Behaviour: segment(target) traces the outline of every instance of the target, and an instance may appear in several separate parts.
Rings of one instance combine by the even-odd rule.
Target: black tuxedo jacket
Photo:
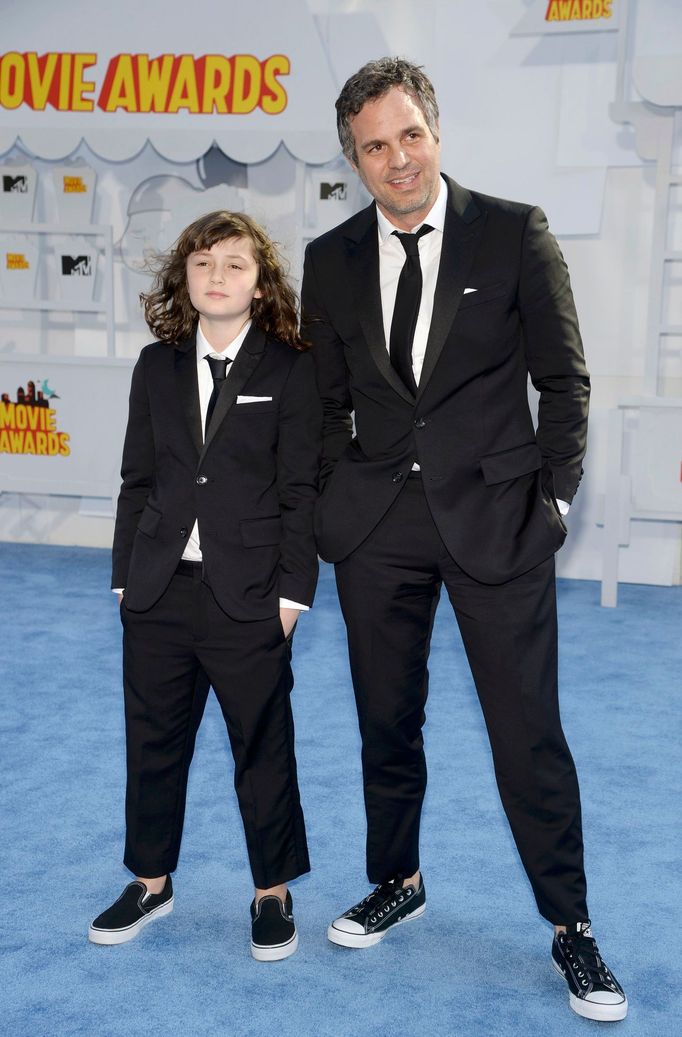
[[[307,247],[303,287],[303,309],[324,407],[323,492],[316,509],[316,533],[321,556],[329,561],[341,561],[373,530],[401,490],[415,460],[421,466],[424,488],[436,525],[451,555],[468,574],[485,583],[503,583],[540,563],[560,547],[566,535],[555,497],[571,502],[578,485],[585,451],[589,382],[566,265],[541,209],[473,193],[447,178],[448,202],[432,321],[416,400],[391,367],[384,337],[379,281],[378,231],[374,203]],[[538,428],[535,432],[526,395],[528,374],[540,395]]]
[[[133,372],[128,423],[123,452],[122,481],[114,534],[112,587],[125,587],[126,608],[141,612],[153,606],[169,584],[197,517],[206,576],[221,607],[234,619],[248,621],[277,616],[279,596],[310,605],[316,585],[318,564],[313,534],[313,507],[317,495],[322,414],[311,357],[267,336],[252,325],[228,373],[203,444],[194,339],[171,345],[156,342],[143,349]],[[272,398],[268,401],[237,403],[238,394]]]

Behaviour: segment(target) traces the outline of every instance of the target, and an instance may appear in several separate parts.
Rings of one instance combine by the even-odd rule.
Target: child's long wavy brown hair
[[[190,300],[186,272],[187,258],[194,252],[208,250],[216,244],[233,238],[247,238],[252,243],[259,272],[258,286],[261,296],[253,299],[251,317],[257,327],[298,350],[305,350],[310,346],[300,338],[297,297],[286,277],[283,261],[275,245],[261,227],[248,215],[226,211],[215,211],[199,218],[184,230],[170,250],[151,259],[148,265],[155,275],[151,290],[140,295],[146,321],[153,335],[160,341],[170,343],[189,337],[195,332],[199,315]]]

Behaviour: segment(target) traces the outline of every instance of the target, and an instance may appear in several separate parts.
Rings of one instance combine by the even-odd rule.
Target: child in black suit
[[[297,617],[312,604],[318,565],[311,523],[319,469],[321,413],[310,357],[298,331],[296,297],[287,282],[275,247],[257,223],[242,214],[214,212],[195,221],[159,261],[153,289],[142,297],[146,320],[157,341],[143,349],[133,374],[113,551],[113,588],[120,592],[127,750],[126,839],[124,862],[136,877],[117,901],[90,925],[89,940],[115,945],[133,938],[143,926],[173,910],[171,873],[176,868],[182,831],[188,771],[209,687],[213,686],[225,718],[235,762],[235,783],[254,881],[251,952],[257,960],[278,960],[295,952],[298,941],[287,882],[310,869],[298,790],[291,709],[290,641]]]

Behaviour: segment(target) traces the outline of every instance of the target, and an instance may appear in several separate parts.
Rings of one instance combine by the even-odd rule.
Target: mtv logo
[[[28,178],[24,175],[19,175],[15,176],[9,175],[3,175],[3,193],[28,193]]]
[[[347,197],[347,184],[343,182],[333,184],[324,182],[320,182],[320,200],[346,201]]]
[[[86,255],[80,256],[75,256],[61,255],[61,270],[63,276],[92,276],[92,266],[91,257]]]

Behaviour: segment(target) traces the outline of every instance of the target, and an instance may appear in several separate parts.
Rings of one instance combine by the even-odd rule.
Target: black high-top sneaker
[[[590,921],[569,925],[566,932],[555,934],[552,947],[552,963],[556,971],[565,978],[569,988],[569,1002],[572,1009],[581,1016],[598,1021],[617,1021],[625,1018],[628,1008],[628,1002],[623,990],[604,962],[591,932]]]
[[[363,948],[379,943],[390,929],[404,922],[420,917],[425,912],[425,889],[421,875],[418,888],[411,885],[403,887],[403,876],[398,876],[377,886],[374,891],[357,904],[331,923],[327,930],[328,940],[339,945],[354,948]]]

